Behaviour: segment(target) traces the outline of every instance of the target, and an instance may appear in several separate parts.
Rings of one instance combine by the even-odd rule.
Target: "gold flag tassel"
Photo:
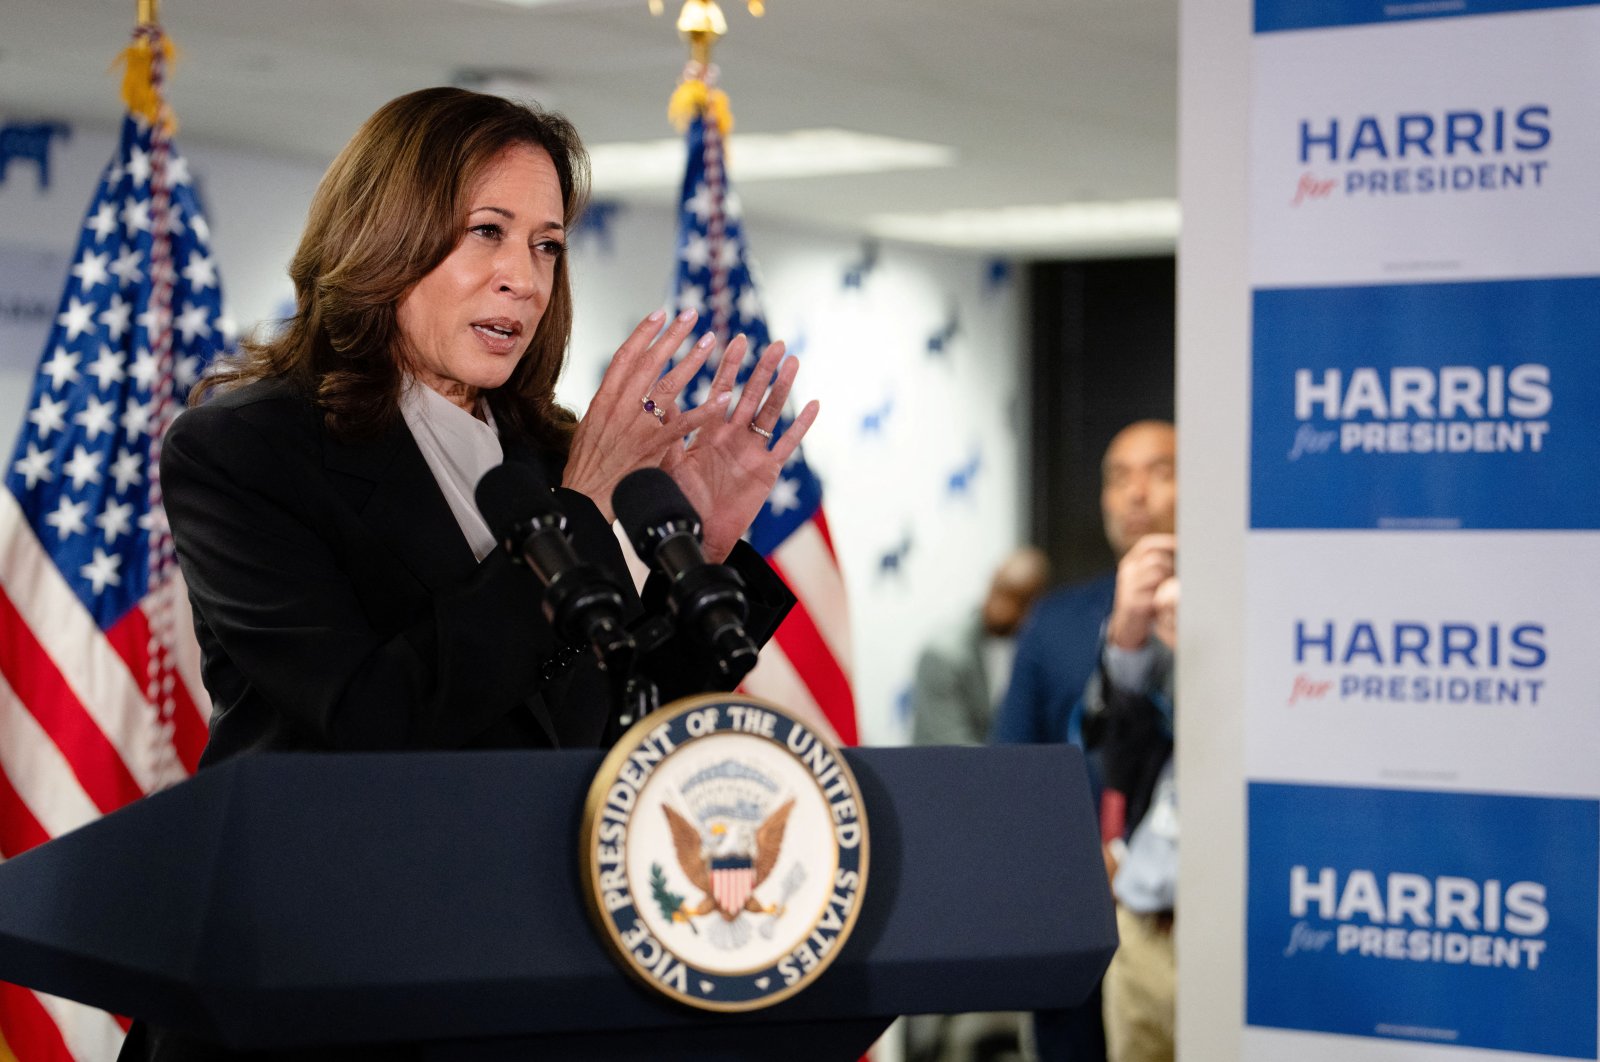
[[[702,114],[715,123],[722,136],[727,137],[733,129],[733,119],[726,92],[711,87],[706,78],[715,76],[713,71],[696,72],[692,63],[680,83],[674,91],[668,104],[668,118],[679,132],[685,131],[694,118]]]
[[[715,123],[722,136],[727,137],[733,129],[733,118],[726,94],[715,87],[716,71],[710,60],[712,46],[727,30],[726,20],[715,0],[686,0],[677,22],[679,33],[690,43],[691,57],[682,78],[668,103],[668,119],[681,133],[698,116],[703,115]]]
[[[176,117],[163,98],[165,69],[175,58],[175,48],[160,26],[155,14],[155,0],[139,0],[139,22],[132,41],[113,61],[112,68],[120,63],[124,67],[122,97],[130,113],[137,115],[153,125],[159,120],[169,136],[177,130]]]

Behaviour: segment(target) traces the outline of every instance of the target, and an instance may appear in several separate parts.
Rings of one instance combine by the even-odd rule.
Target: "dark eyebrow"
[[[1164,455],[1152,458],[1142,463],[1128,460],[1122,460],[1104,463],[1102,469],[1102,477],[1108,478],[1114,474],[1127,473],[1140,468],[1157,468],[1168,467],[1175,468],[1175,456],[1168,456]]]
[[[474,214],[487,211],[501,216],[510,221],[517,220],[514,212],[495,206],[483,206],[474,209],[469,213]],[[558,221],[547,221],[540,231],[553,231],[565,233],[565,225]]]

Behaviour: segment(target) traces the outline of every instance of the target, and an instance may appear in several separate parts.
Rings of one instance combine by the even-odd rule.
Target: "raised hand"
[[[660,465],[672,476],[702,517],[705,555],[715,563],[724,560],[759,512],[785,463],[789,460],[818,414],[819,403],[810,401],[778,438],[773,436],[799,368],[797,358],[784,358],[784,343],[770,343],[750,375],[736,405],[728,409],[738,369],[747,352],[747,339],[741,335],[728,344],[705,403],[687,417],[715,405],[718,415],[706,418],[686,447],[671,447]]]
[[[665,330],[660,329],[666,315],[659,310],[644,319],[613,356],[595,396],[576,428],[563,477],[563,486],[587,494],[608,521],[614,518],[611,497],[617,482],[636,468],[659,466],[669,452],[681,451],[681,439],[707,422],[723,417],[729,397],[727,393],[686,414],[678,411],[675,397],[701,367],[714,342],[709,333],[700,339],[678,365],[662,376],[663,367],[689,334],[697,317],[691,310],[678,315]]]
[[[1144,645],[1152,633],[1162,602],[1157,600],[1157,590],[1175,575],[1176,535],[1153,532],[1138,539],[1119,563],[1112,613],[1107,625],[1107,640],[1120,648],[1132,650]]]

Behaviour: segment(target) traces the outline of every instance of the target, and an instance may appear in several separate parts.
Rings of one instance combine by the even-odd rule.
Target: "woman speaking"
[[[566,655],[538,612],[539,585],[499,549],[472,500],[478,478],[503,460],[525,463],[554,491],[579,555],[632,586],[611,525],[611,491],[624,475],[642,466],[664,466],[703,517],[708,560],[732,559],[760,603],[751,634],[781,619],[787,593],[752,550],[734,549],[817,410],[809,405],[772,449],[761,433],[774,428],[798,366],[786,359],[766,399],[754,385],[729,409],[744,340],[729,344],[707,402],[681,414],[673,401],[712,349],[708,333],[664,376],[664,367],[692,330],[694,315],[649,315],[620,347],[581,422],[554,400],[573,319],[565,246],[586,191],[586,156],[567,121],[494,96],[432,88],[393,100],[369,119],[323,177],[291,269],[297,309],[284,328],[208,381],[210,400],[179,417],[164,445],[161,481],[193,607],[215,714],[203,764],[252,749],[416,749],[595,745],[605,724],[606,686],[587,658],[561,673]],[[749,379],[771,381],[783,351],[775,342]]]
[[[214,715],[201,766],[253,750],[391,750],[595,746],[605,730],[612,698],[593,659],[564,646],[538,612],[540,585],[499,546],[472,502],[479,477],[504,461],[526,465],[563,513],[578,557],[612,574],[634,616],[643,612],[611,525],[612,488],[635,468],[659,466],[672,476],[703,519],[705,554],[740,571],[752,602],[748,634],[764,642],[793,600],[741,537],[817,413],[811,402],[777,442],[769,444],[798,367],[777,342],[767,348],[736,401],[733,380],[746,349],[742,336],[728,344],[707,401],[685,414],[675,400],[713,348],[708,334],[667,369],[694,326],[694,315],[650,314],[620,346],[581,421],[555,401],[573,316],[565,246],[585,198],[588,162],[576,132],[565,119],[496,97],[440,87],[404,95],[377,110],[333,163],[316,192],[290,272],[297,296],[293,317],[206,381],[204,402],[177,418],[164,443],[161,466],[165,503],[190,596]],[[237,1056],[136,1024],[123,1059],[223,1059]],[[337,1058],[368,1057],[344,1047]]]

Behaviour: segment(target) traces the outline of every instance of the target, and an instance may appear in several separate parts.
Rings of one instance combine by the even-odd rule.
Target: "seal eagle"
[[[723,822],[713,822],[705,836],[685,817],[666,804],[662,805],[669,824],[679,865],[691,883],[705,894],[695,907],[682,902],[672,914],[673,921],[684,921],[716,911],[731,923],[742,911],[781,916],[783,905],[762,905],[753,892],[767,879],[778,860],[788,817],[795,803],[792,796],[751,832],[747,826],[731,827]]]

